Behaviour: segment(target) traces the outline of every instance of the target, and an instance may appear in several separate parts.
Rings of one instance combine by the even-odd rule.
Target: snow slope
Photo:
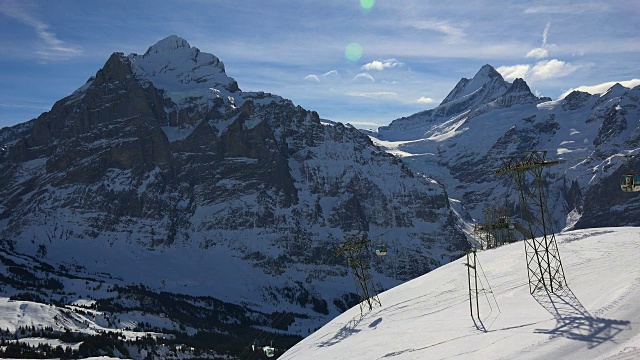
[[[637,265],[637,250],[640,243],[640,228],[624,227],[579,230],[565,233],[556,237],[569,287],[550,295],[545,292],[529,293],[522,242],[479,253],[481,288],[494,290],[480,295],[480,321],[471,319],[469,307],[466,258],[462,258],[416,279],[380,294],[382,306],[361,316],[359,307],[352,308],[287,351],[280,359],[468,359],[636,359],[640,356],[640,269]]]

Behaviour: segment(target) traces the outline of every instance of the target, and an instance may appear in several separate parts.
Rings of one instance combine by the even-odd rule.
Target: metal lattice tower
[[[368,306],[368,312],[377,306],[382,306],[378,297],[376,289],[372,281],[372,277],[369,273],[369,247],[370,241],[366,234],[346,235],[344,244],[336,251],[335,256],[345,253],[347,257],[348,263],[352,270],[354,277],[361,313],[363,313]]]
[[[474,237],[480,240],[483,249],[488,249],[516,241],[515,230],[515,223],[510,219],[508,209],[504,208],[486,208],[484,211],[485,219],[485,223],[474,224]]]
[[[526,223],[520,231],[528,238],[524,240],[530,292],[532,294],[542,286],[548,291],[553,293],[567,285],[552,225],[551,217],[547,206],[542,175],[543,167],[558,164],[559,160],[546,160],[546,151],[533,151],[528,153],[524,153],[517,157],[511,157],[503,159],[503,168],[495,172],[498,176],[510,172],[514,177],[519,196],[522,218]],[[531,187],[527,181],[527,175],[533,176],[534,182]]]

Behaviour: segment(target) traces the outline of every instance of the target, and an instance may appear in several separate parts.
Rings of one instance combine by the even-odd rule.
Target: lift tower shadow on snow
[[[531,151],[518,156],[502,158],[503,167],[495,172],[496,176],[508,173],[512,173],[518,191],[522,218],[526,223],[521,231],[525,237],[525,249],[530,291],[531,295],[542,286],[551,294],[567,285],[559,252],[552,227],[551,217],[546,202],[542,172],[544,167],[561,163],[561,160],[546,160],[546,151]],[[533,185],[529,184],[527,175],[533,176]]]
[[[357,296],[358,296],[361,313],[364,313],[366,306],[370,312],[374,308],[382,305],[378,297],[376,289],[372,281],[372,277],[369,273],[369,253],[368,249],[370,241],[366,234],[354,234],[345,236],[345,241],[341,247],[336,251],[335,256],[345,253],[347,257],[348,263],[352,270],[354,276]]]

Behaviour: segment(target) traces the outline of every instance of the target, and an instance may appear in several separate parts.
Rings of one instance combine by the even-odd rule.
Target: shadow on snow
[[[589,344],[589,348],[593,348],[611,340],[622,331],[629,328],[630,321],[607,319],[595,317],[590,314],[577,298],[570,288],[566,286],[553,294],[543,289],[533,294],[534,299],[550,313],[554,316],[557,322],[555,328],[551,329],[536,329],[535,333],[548,334],[553,338],[562,337],[574,340],[583,341]]]

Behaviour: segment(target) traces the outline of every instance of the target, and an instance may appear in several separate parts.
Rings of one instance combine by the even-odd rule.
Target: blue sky
[[[429,0],[277,0],[193,0],[171,1],[156,0],[64,1],[0,0],[0,127],[24,122],[51,108],[55,101],[71,93],[102,67],[112,52],[144,53],[147,48],[168,35],[179,35],[204,52],[212,53],[223,61],[228,75],[234,77],[243,91],[266,91],[283,96],[325,118],[369,128],[385,125],[397,118],[437,106],[462,77],[471,78],[483,64],[491,64],[509,80],[523,76],[534,92],[556,99],[568,90],[585,86],[592,91],[600,90],[599,84],[624,81],[627,86],[640,83],[640,0],[579,1]],[[361,49],[361,56],[346,57],[347,48]]]

